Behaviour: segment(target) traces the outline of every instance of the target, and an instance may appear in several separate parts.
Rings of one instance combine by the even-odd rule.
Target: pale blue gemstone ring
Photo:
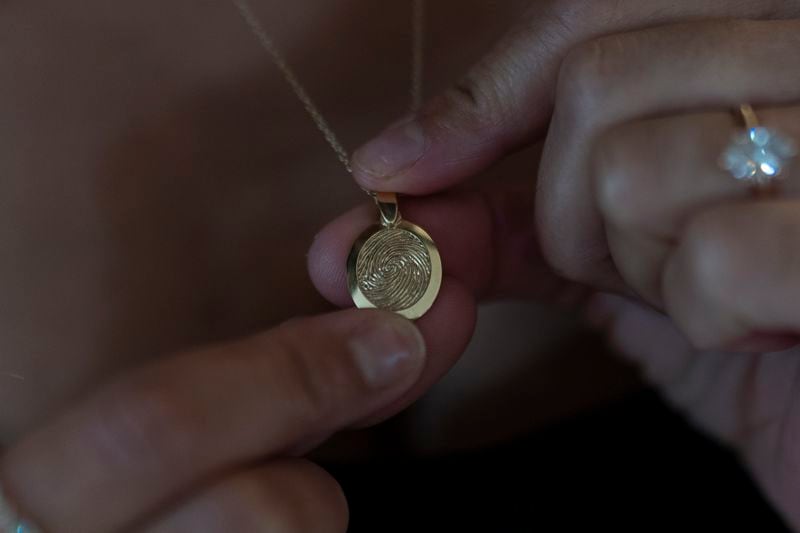
[[[39,529],[34,526],[20,517],[14,506],[8,500],[1,490],[0,493],[0,533],[42,533]]]
[[[730,173],[735,179],[747,182],[759,189],[773,186],[776,179],[780,178],[790,161],[798,155],[798,147],[796,142],[777,131],[760,125],[756,114],[751,105],[746,104],[741,106],[740,110],[746,129],[737,133],[723,153],[720,162],[721,167]]]

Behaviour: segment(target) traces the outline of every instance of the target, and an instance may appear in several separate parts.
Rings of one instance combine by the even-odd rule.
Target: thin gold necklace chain
[[[307,91],[255,14],[249,0],[232,0],[246,23],[263,48],[271,58],[315,124],[348,172],[352,174],[351,157]],[[426,0],[412,0],[412,46],[411,63],[410,106],[412,112],[418,110],[422,103],[423,95],[426,4]],[[373,196],[374,192],[364,191]]]

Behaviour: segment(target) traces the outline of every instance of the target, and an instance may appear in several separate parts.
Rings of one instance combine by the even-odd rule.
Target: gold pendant
[[[376,198],[382,224],[372,226],[359,236],[352,248],[348,260],[348,284],[352,299],[358,308],[375,308],[395,312],[411,320],[420,319],[431,307],[439,294],[442,278],[442,263],[437,247],[428,233],[421,228],[402,219],[399,212],[396,195],[392,193],[377,193]]]

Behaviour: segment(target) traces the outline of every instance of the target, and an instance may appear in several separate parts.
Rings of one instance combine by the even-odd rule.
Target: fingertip
[[[320,234],[315,239],[310,247],[307,259],[308,272],[312,283],[320,294],[331,303],[339,307],[345,307],[347,303],[346,287],[346,274],[344,270],[331,256],[331,246],[327,244],[324,235]]]
[[[348,249],[342,246],[342,242],[355,242],[358,234],[370,225],[369,205],[364,205],[337,218],[320,231],[316,236],[310,247],[307,257],[307,266],[309,275],[312,282],[321,295],[333,304],[339,307],[350,307],[352,303],[347,287],[347,272],[346,268]]]
[[[421,122],[414,116],[408,116],[392,124],[377,136],[356,150],[352,160],[353,171],[356,181],[369,190],[385,191],[406,174],[425,156],[429,141],[426,135]]]
[[[426,365],[416,384],[403,396],[391,404],[358,423],[356,427],[367,427],[383,421],[404,409],[417,400],[443,377],[454,365],[466,349],[473,335],[477,319],[477,306],[476,301],[470,290],[455,278],[445,277],[438,297],[434,305],[428,313],[415,323],[422,334],[427,347],[427,358]]]

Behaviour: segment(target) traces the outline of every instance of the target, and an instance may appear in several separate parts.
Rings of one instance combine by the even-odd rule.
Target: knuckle
[[[702,350],[718,349],[722,343],[739,334],[747,321],[741,315],[735,300],[741,287],[748,282],[743,267],[747,253],[737,240],[741,228],[731,227],[730,207],[719,208],[697,215],[687,223],[676,250],[664,269],[662,290],[668,311],[695,348]]]
[[[688,223],[678,249],[678,256],[681,263],[681,270],[686,277],[687,290],[700,296],[708,303],[725,307],[724,303],[729,295],[739,275],[737,271],[740,264],[741,248],[735,235],[725,223],[725,218],[714,216],[714,212],[699,214]]]
[[[615,42],[622,37],[615,36],[591,40],[576,46],[568,52],[561,65],[556,92],[556,100],[562,111],[566,111],[568,117],[574,122],[578,122],[592,112],[598,109],[606,100],[614,75],[613,70],[618,62],[616,58],[616,48],[612,49],[611,43]]]
[[[797,271],[797,245],[800,240],[800,230],[794,225],[795,215],[785,219],[778,203],[762,204],[729,204],[716,207],[696,216],[688,223],[665,276],[665,293],[670,295],[678,316],[683,315],[683,326],[697,347],[705,349],[719,348],[720,343],[730,341],[757,327],[775,323],[777,315],[769,316],[773,309],[768,301],[773,291],[778,291],[792,302],[792,283]],[[742,304],[746,301],[756,302],[755,306]],[[794,212],[791,204],[785,205]]]
[[[647,213],[642,213],[642,206],[646,206],[647,202],[643,201],[649,194],[641,167],[641,151],[636,141],[643,133],[638,126],[625,125],[613,129],[598,137],[591,158],[591,177],[598,209],[605,220],[619,228],[639,228],[643,221],[647,219]]]
[[[445,131],[466,129],[470,131],[495,130],[508,126],[516,116],[514,99],[510,97],[513,93],[513,85],[517,76],[510,58],[493,58],[491,66],[487,60],[481,61],[454,85],[423,110],[422,119],[435,117],[437,121],[435,126]]]
[[[122,382],[112,386],[103,393],[98,409],[92,414],[83,429],[87,433],[83,442],[88,442],[107,463],[139,468],[143,465],[158,467],[166,464],[173,466],[190,457],[195,446],[201,422],[197,413],[193,413],[188,402],[182,399],[159,377],[142,374],[130,381]]]
[[[645,58],[641,51],[647,49],[653,37],[651,32],[634,32],[603,36],[589,40],[577,45],[568,52],[561,64],[556,89],[556,100],[559,110],[570,123],[579,124],[591,119],[599,114],[611,116],[620,103],[625,103],[627,96],[620,96],[619,87],[625,84],[624,80],[642,71]]]

